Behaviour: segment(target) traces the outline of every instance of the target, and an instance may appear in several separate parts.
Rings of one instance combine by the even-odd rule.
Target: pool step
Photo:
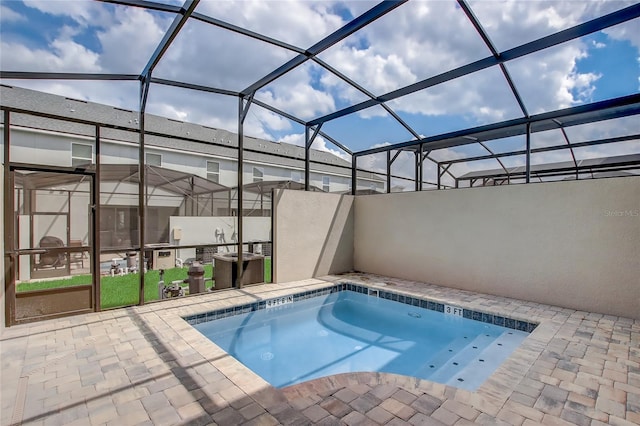
[[[496,340],[497,336],[482,334],[465,345],[450,352],[448,350],[440,354],[429,363],[434,366],[432,372],[426,377],[430,380],[445,384],[451,377],[456,378],[460,376],[456,375],[461,371],[471,362],[475,359],[488,347]],[[455,386],[460,387],[459,383]]]
[[[468,361],[465,365],[446,382],[446,384],[470,390],[473,390],[480,386],[520,344],[524,338],[521,332],[513,332],[509,331],[503,333],[479,353]]]
[[[455,340],[450,343],[443,349],[426,362],[420,370],[416,373],[416,377],[425,378],[431,380],[438,381],[438,379],[433,379],[434,375],[439,375],[439,370],[450,368],[453,362],[460,362],[453,359],[462,353],[466,353],[470,348],[474,351],[479,351],[489,343],[484,340],[489,339],[483,335],[479,336],[474,339],[470,339],[462,337]],[[441,381],[447,376],[443,375]]]

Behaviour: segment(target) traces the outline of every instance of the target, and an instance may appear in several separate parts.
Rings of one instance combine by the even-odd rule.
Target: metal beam
[[[198,4],[200,0],[186,0],[184,5],[180,10],[180,14],[176,16],[159,44],[141,73],[141,76],[150,76],[156,66],[162,57],[191,15]]]
[[[139,304],[144,305],[145,269],[143,266],[146,232],[145,234],[146,220],[146,201],[145,197],[146,193],[145,153],[145,114],[150,82],[147,74],[140,84],[139,125],[139,142],[138,153],[139,157],[138,162],[139,166],[138,187],[138,236],[140,262],[141,266],[138,270],[139,274]]]
[[[354,153],[359,156],[374,154],[391,149],[400,149],[414,147],[423,142],[427,145],[427,149],[433,150],[468,144],[476,143],[478,139],[469,139],[464,137],[474,135],[475,138],[485,132],[491,132],[506,129],[510,131],[500,137],[522,135],[526,133],[525,129],[526,123],[537,124],[547,121],[553,125],[548,128],[557,128],[556,124],[550,121],[555,118],[560,119],[590,113],[599,113],[599,115],[583,120],[577,120],[569,124],[565,122],[565,126],[582,124],[632,115],[640,114],[640,93],[622,97],[534,115],[528,118],[524,117],[448,133],[424,138],[418,141],[409,141],[387,146],[368,149]],[[539,131],[548,130],[546,126],[537,126],[532,129],[534,133]],[[628,108],[624,111],[615,110],[623,107]]]
[[[559,120],[553,120],[559,127],[563,135],[563,137],[567,145],[573,160],[574,164],[576,167],[576,179],[577,181],[579,177],[578,174],[578,163],[577,163],[574,151],[568,136],[562,124]]]
[[[526,145],[525,151],[526,149],[525,158],[525,182],[530,184],[531,166],[531,123],[527,123],[526,128]]]
[[[305,146],[304,144],[305,152],[305,191],[309,191],[310,187],[310,151],[309,145],[310,135],[310,127],[305,125]]]
[[[70,80],[121,81],[136,81],[140,79],[140,75],[134,74],[117,74],[95,73],[71,73],[49,72],[33,72],[11,71],[0,71],[0,79],[42,80]]]
[[[307,150],[311,148],[312,145],[320,130],[321,126],[322,125],[319,125],[315,127],[313,133],[309,139],[310,140],[306,141],[305,147]]]
[[[90,241],[91,247],[90,251],[91,265],[90,270],[92,277],[93,284],[94,308],[98,312],[102,310],[101,303],[100,253],[101,242],[100,237],[100,215],[101,211],[100,206],[101,184],[101,136],[100,131],[101,129],[99,125],[95,125],[95,173],[92,177],[92,185],[91,218]]]
[[[441,163],[451,164],[469,162],[506,157],[522,155],[526,155],[526,150],[519,150],[500,153],[495,153],[492,155],[486,155],[470,157],[441,161]],[[634,134],[625,136],[601,139],[576,143],[571,143],[570,148],[577,148],[605,144],[635,140],[640,140],[640,134]],[[556,145],[537,148],[531,150],[531,154],[536,153],[560,150],[563,150],[569,147],[565,144],[561,145]]]
[[[236,281],[235,286],[238,288],[242,288],[243,284],[243,276],[244,272],[243,263],[243,216],[244,212],[243,203],[243,177],[244,155],[243,149],[244,135],[244,126],[242,118],[244,107],[244,100],[241,95],[238,99],[238,124],[237,179],[237,198],[238,202],[237,209],[237,219],[238,223],[237,232],[237,241],[238,245],[237,250],[237,262]]]
[[[258,100],[254,98],[253,103],[266,109],[274,113],[281,115],[286,118],[303,126],[306,126],[306,122],[299,118],[278,109],[270,105]],[[349,155],[353,154],[352,150],[325,133],[320,130],[319,135],[326,139],[345,152]]]
[[[352,174],[351,178],[352,182],[351,195],[355,195],[357,190],[357,157],[354,155],[352,155]]]
[[[640,3],[628,7],[567,29],[516,47],[503,52],[496,56],[491,56],[426,79],[380,96],[374,100],[368,100],[310,121],[309,124],[314,125],[336,119],[346,115],[366,109],[375,105],[395,99],[478,71],[549,48],[557,45],[610,27],[640,17]]]
[[[151,83],[193,90],[224,95],[236,97],[240,95],[239,92],[228,90],[199,85],[171,80],[151,77]]]
[[[375,95],[330,65],[316,57],[313,57],[312,60],[348,84],[367,96],[371,99],[375,99]],[[383,103],[381,105],[385,110],[388,113],[411,134],[418,140],[421,136],[413,129],[394,111],[387,105]]]
[[[495,46],[477,18],[470,7],[468,5],[465,0],[458,0],[459,5],[478,33],[495,58],[499,59],[500,55]],[[529,115],[525,105],[504,63],[500,63],[499,66],[514,96],[515,97],[524,116],[528,116]]]
[[[244,124],[245,119],[253,100],[254,94],[255,93],[252,93],[244,99],[241,99],[241,103],[246,102],[241,111],[240,114],[239,118],[241,123]]]
[[[251,85],[244,89],[241,93],[246,94],[254,92],[265,86],[305,62],[311,57],[315,56],[339,42],[355,32],[388,13],[407,1],[408,0],[390,0],[381,2],[363,14],[347,23],[347,24],[326,37],[306,50],[304,54],[298,55]]]
[[[246,29],[223,21],[194,11],[191,16],[194,19],[241,35],[267,43],[281,48],[301,54],[305,54],[305,50],[296,46],[294,46],[276,39]]]
[[[579,173],[589,173],[594,170],[609,171],[640,170],[640,162],[636,159],[620,159],[616,161],[607,162],[599,164],[579,165]],[[575,166],[573,164],[565,166],[557,166],[542,170],[535,169],[538,166],[533,166],[530,172],[531,176],[537,177],[566,176],[575,172]],[[462,176],[457,179],[472,181],[479,179],[487,179],[506,178],[505,173],[489,171],[486,175],[476,175],[469,177]],[[519,167],[513,169],[519,169],[510,171],[511,179],[521,179],[525,177],[526,171]],[[546,166],[553,166],[554,163],[545,165]],[[557,164],[567,164],[566,163],[556,163]],[[629,156],[620,156],[624,158]],[[585,160],[581,160],[583,163]]]
[[[138,0],[96,0],[105,3],[109,3],[119,5],[144,8],[151,10],[173,13],[181,13],[181,7],[179,6],[159,3],[150,1]]]
[[[3,241],[5,253],[3,257],[4,267],[4,281],[5,317],[4,321],[5,326],[9,326],[13,324],[15,320],[15,313],[16,277],[18,258],[16,252],[14,231],[15,233],[15,197],[11,170],[9,166],[11,162],[10,154],[11,138],[11,111],[5,110],[3,114],[3,153],[4,157],[3,196],[4,217],[3,226],[4,241]]]
[[[387,193],[391,193],[391,152],[390,150],[386,152],[386,167],[387,177],[386,175],[387,181]]]

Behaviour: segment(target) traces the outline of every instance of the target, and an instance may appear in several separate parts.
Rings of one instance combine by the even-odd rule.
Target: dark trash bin
[[[237,269],[238,257],[237,253],[214,254],[214,267],[215,289],[222,289],[234,287],[237,277]],[[264,256],[251,253],[243,253],[243,279],[242,284],[244,285],[264,282]]]

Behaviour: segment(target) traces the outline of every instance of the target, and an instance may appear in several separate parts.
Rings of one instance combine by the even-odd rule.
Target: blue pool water
[[[346,372],[388,372],[426,379],[466,389],[473,390],[480,386],[524,339],[528,333],[438,312],[350,291],[341,291],[267,309],[259,310],[193,325],[196,329],[275,387],[283,387],[316,378]]]

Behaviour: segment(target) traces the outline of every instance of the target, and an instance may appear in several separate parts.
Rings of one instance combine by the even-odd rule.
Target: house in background
[[[140,190],[138,112],[10,86],[2,85],[0,91],[1,105],[37,114],[11,114],[10,160],[13,165],[34,164],[48,171],[12,168],[19,249],[38,248],[45,239],[57,239],[62,246],[89,247],[90,225],[88,210],[91,206],[92,181],[86,175],[67,173],[70,168],[94,172],[98,181],[100,251],[105,253],[105,260],[116,255],[122,255],[138,246],[139,195]],[[145,177],[143,184],[146,214],[145,244],[190,246],[176,251],[176,256],[185,260],[203,255],[195,246],[236,242],[237,212],[237,134],[228,131],[146,114],[144,155]],[[244,136],[244,191],[245,241],[269,241],[271,237],[271,188],[304,189],[304,151],[302,147]],[[351,190],[351,163],[326,151],[311,150],[310,186],[317,191],[344,193]],[[34,255],[21,257],[20,280],[56,275],[69,275],[69,267],[53,272],[49,260]],[[374,174],[358,171],[358,188],[374,192],[384,192],[386,180]],[[84,120],[104,124],[96,137],[96,126],[85,124]],[[85,267],[84,259],[79,255],[81,267]],[[45,266],[46,272],[39,271],[38,265]],[[99,153],[99,175],[96,169]]]

